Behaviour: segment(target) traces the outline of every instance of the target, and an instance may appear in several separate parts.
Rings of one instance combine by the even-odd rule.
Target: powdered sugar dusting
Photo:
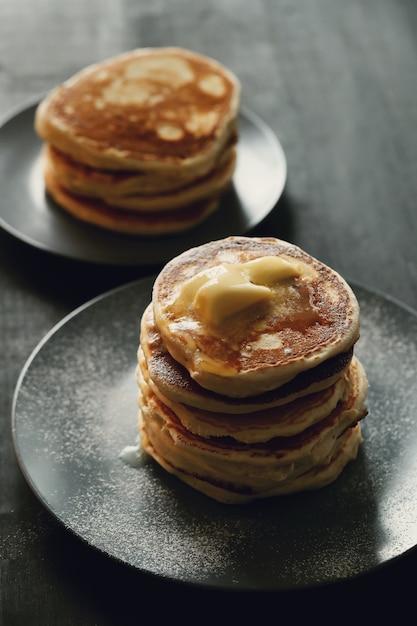
[[[207,578],[212,578],[223,573],[228,566],[229,555],[228,544],[236,539],[235,532],[221,526],[212,520],[207,520],[205,533],[201,533],[201,521],[198,516],[189,515],[185,525],[180,503],[176,498],[175,490],[169,490],[156,480],[151,467],[142,467],[140,473],[128,468],[118,477],[123,479],[123,484],[117,481],[105,486],[102,493],[95,489],[90,493],[77,496],[71,503],[70,525],[88,541],[120,559],[132,563],[158,575],[181,580],[193,579],[198,582],[204,583]],[[89,502],[89,516],[85,517],[85,506],[86,494]],[[119,499],[122,492],[123,500]],[[138,495],[145,496],[138,499]]]
[[[362,309],[362,333],[356,351],[369,377],[368,415],[363,424],[364,441],[356,458],[333,485],[319,491],[241,506],[219,505],[169,475],[140,453],[137,431],[137,389],[135,375],[139,317],[150,296],[137,283],[100,300],[76,315],[49,337],[27,368],[17,396],[15,415],[15,436],[17,452],[29,481],[47,507],[70,529],[104,553],[152,574],[185,582],[231,588],[272,589],[305,586],[354,576],[398,555],[417,544],[417,406],[415,380],[417,317],[389,302],[362,289],[357,291]]]
[[[149,460],[146,454],[141,448],[139,443],[135,445],[131,445],[124,447],[119,456],[125,463],[131,467],[136,468],[140,468]]]

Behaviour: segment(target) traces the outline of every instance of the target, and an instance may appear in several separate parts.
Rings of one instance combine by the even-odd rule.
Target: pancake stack
[[[220,502],[233,504],[323,487],[336,479],[349,461],[355,458],[362,439],[360,422],[366,415],[367,377],[353,349],[360,333],[360,312],[356,296],[343,278],[333,270],[294,245],[274,238],[229,237],[188,250],[167,263],[155,280],[151,301],[142,315],[138,356],[137,378],[139,389],[139,427],[142,448],[164,468],[192,487]]]
[[[84,69],[50,92],[37,107],[34,128],[44,143],[43,156],[45,187],[50,196],[64,209],[80,220],[115,232],[149,236],[183,232],[199,224],[217,208],[219,197],[230,187],[236,163],[236,150],[240,101],[240,85],[236,76],[223,65],[207,57],[184,49],[171,47],[136,49]]]

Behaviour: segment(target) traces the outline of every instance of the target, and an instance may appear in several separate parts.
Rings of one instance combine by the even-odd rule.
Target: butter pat
[[[194,301],[194,306],[201,316],[205,318],[210,322],[216,325],[220,324],[228,317],[250,306],[263,301],[272,299],[272,291],[268,287],[254,284],[244,279],[239,272],[231,271],[221,275],[218,279],[212,280],[208,280],[197,292]]]
[[[289,278],[299,276],[301,272],[295,261],[292,263],[280,257],[270,256],[265,256],[246,263],[241,265],[243,271],[248,275],[248,280],[256,284],[270,285]]]
[[[224,263],[199,273],[184,284],[181,289],[179,300],[186,309],[191,304],[202,318],[214,325],[219,325],[227,318],[251,306],[273,299],[276,294],[276,286],[281,282],[301,274],[297,265],[275,256],[266,256],[246,263],[238,264]]]

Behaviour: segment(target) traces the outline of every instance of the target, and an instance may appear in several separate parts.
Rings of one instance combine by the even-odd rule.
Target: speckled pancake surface
[[[175,360],[184,366],[194,380],[202,387],[227,396],[244,397],[269,391],[289,382],[302,372],[316,367],[325,361],[349,350],[359,338],[359,308],[355,295],[344,279],[335,271],[292,244],[273,238],[230,237],[219,241],[213,241],[185,252],[166,264],[156,279],[152,299],[155,324],[166,348]],[[184,284],[220,265],[229,266],[247,263],[265,257],[291,263],[300,269],[300,274],[281,281],[271,287],[273,297],[253,308],[249,307],[228,318],[220,325],[209,324],[200,311],[184,302]]]
[[[266,392],[241,398],[218,393],[205,389],[193,380],[186,369],[173,358],[166,348],[154,322],[152,303],[147,305],[141,319],[140,345],[138,351],[138,359],[142,366],[148,369],[150,377],[157,387],[171,399],[198,408],[216,412],[238,414],[248,413],[282,405],[301,397],[328,388],[333,384],[347,371],[352,359],[353,349],[337,355],[310,369],[302,372],[289,382],[279,387]]]
[[[240,110],[240,82],[230,70],[215,60],[182,48],[166,47],[136,49],[83,69],[48,93],[36,108],[34,126],[38,135],[43,141],[42,157],[45,189],[56,203],[81,222],[118,233],[147,236],[182,234],[204,221],[218,206],[220,197],[230,189],[237,162],[238,123]]]
[[[35,127],[41,138],[86,165],[122,170],[161,169],[175,172],[185,168],[201,175],[209,171],[235,131],[240,97],[240,85],[234,74],[221,64],[205,56],[180,48],[169,47],[165,48],[142,48],[130,51],[81,70],[66,82],[56,87],[40,104],[36,112]]]

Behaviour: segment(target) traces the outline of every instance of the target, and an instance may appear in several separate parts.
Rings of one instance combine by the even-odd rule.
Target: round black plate
[[[148,278],[103,295],[69,315],[45,337],[27,362],[16,388],[13,415],[13,433],[16,455],[26,479],[43,504],[73,533],[109,556],[150,574],[185,583],[225,589],[272,590],[306,587],[347,579],[371,570],[405,553],[417,544],[417,392],[414,367],[417,362],[417,315],[398,303],[361,287],[354,287],[362,309],[362,333],[356,351],[366,368],[370,385],[368,403],[370,413],[363,423],[364,442],[357,458],[332,485],[317,491],[237,506],[219,504],[188,487],[149,461],[135,468],[118,458],[125,446],[135,445],[137,412],[135,373],[139,318],[150,297],[153,278]]]
[[[257,116],[249,110],[243,109],[240,116],[240,135],[238,147],[238,157],[232,190],[223,197],[219,209],[200,226],[185,234],[154,239],[125,236],[111,233],[78,221],[61,209],[45,195],[40,159],[41,143],[33,128],[36,103],[12,113],[0,127],[0,225],[11,234],[31,245],[49,252],[82,261],[113,265],[149,266],[165,262],[182,251],[210,240],[228,236],[244,234],[264,219],[277,203],[285,186],[287,171],[286,159],[280,143],[270,128]]]

